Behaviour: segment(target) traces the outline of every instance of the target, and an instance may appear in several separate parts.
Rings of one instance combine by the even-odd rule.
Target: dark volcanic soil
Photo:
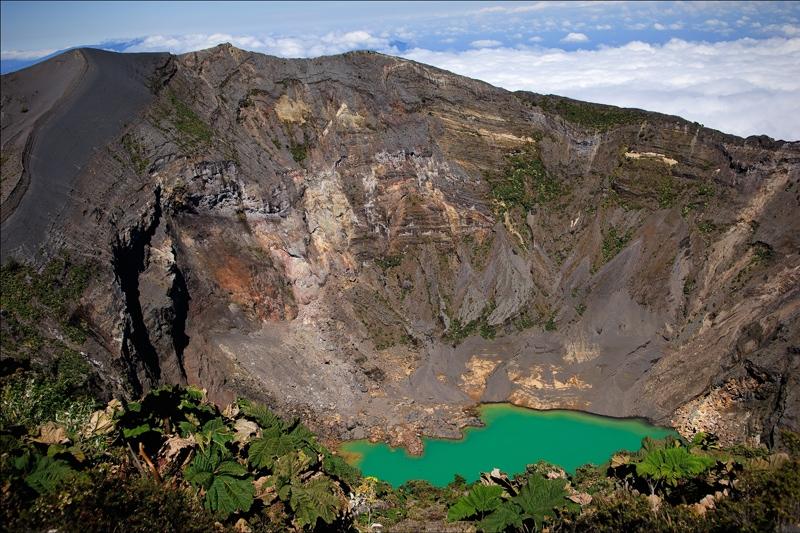
[[[149,86],[158,67],[163,66],[170,54],[118,54],[92,49],[82,49],[68,53],[26,70],[3,77],[3,93],[17,96],[21,102],[36,101],[35,108],[25,113],[39,118],[32,124],[26,120],[16,128],[12,117],[9,135],[28,136],[22,156],[24,171],[19,196],[13,206],[3,205],[2,259],[10,256],[33,257],[43,243],[50,228],[57,225],[62,211],[84,201],[73,197],[76,176],[85,171],[89,159],[120,133],[154,97]],[[4,106],[11,114],[18,109],[17,101]],[[44,95],[38,94],[41,89],[49,92]]]
[[[100,267],[81,304],[94,333],[84,348],[116,392],[133,394],[162,382],[196,382],[221,403],[241,394],[264,399],[281,412],[302,414],[316,429],[336,438],[374,437],[418,447],[420,433],[451,437],[474,418],[469,408],[481,401],[508,401],[536,408],[573,408],[614,416],[640,416],[675,425],[681,432],[712,431],[726,440],[774,443],[782,426],[799,430],[800,144],[759,137],[740,139],[673,117],[500,89],[427,66],[379,54],[358,53],[308,60],[282,60],[223,46],[182,56],[117,54],[83,50],[3,78],[3,158],[29,140],[29,157],[4,166],[4,188],[28,172],[30,184],[17,207],[3,203],[2,257],[42,261],[63,249]]]

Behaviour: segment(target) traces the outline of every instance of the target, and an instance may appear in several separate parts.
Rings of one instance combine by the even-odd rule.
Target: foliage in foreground
[[[563,479],[546,479],[538,473],[531,473],[523,483],[520,479],[500,485],[487,485],[479,484],[472,487],[468,494],[460,499],[449,509],[447,518],[451,521],[469,519],[479,519],[477,526],[481,531],[492,532],[500,532],[512,529],[534,530],[541,529],[547,518],[554,518],[560,512],[568,512],[577,508],[576,504],[566,499],[565,483]]]
[[[29,417],[21,424],[4,423],[0,426],[3,522],[10,530],[34,530],[58,527],[67,530],[109,530],[125,515],[124,530],[136,531],[172,529],[182,531],[208,531],[215,522],[230,526],[236,523],[260,530],[310,530],[324,528],[346,529],[348,508],[346,496],[359,473],[325,448],[299,421],[284,422],[263,406],[242,400],[222,411],[204,399],[203,392],[193,388],[165,387],[152,391],[139,402],[112,401],[105,409],[90,411],[80,426],[70,429],[63,422],[63,411],[55,410],[53,420],[41,424],[41,418]],[[25,403],[26,389],[20,383],[56,390],[39,378],[21,373],[4,378],[2,393],[12,403]]]
[[[771,453],[767,450],[741,447],[723,449],[715,445],[713,436],[700,434],[691,444],[671,437],[660,441],[645,439],[641,451],[619,453],[602,466],[585,465],[569,476],[560,468],[542,462],[529,466],[526,472],[510,478],[498,471],[482,474],[480,481],[471,485],[459,480],[439,489],[424,482],[411,482],[394,490],[376,480],[371,487],[376,497],[369,518],[388,526],[415,527],[438,522],[442,528],[468,524],[483,532],[510,531],[672,531],[677,532],[770,531],[797,525],[800,519],[800,446],[792,445],[798,439],[787,433],[791,453]]]
[[[264,406],[241,400],[222,411],[205,400],[201,390],[168,386],[153,391],[138,402],[110,402],[105,408],[90,410],[79,420],[66,425],[75,398],[53,396],[64,388],[31,373],[19,372],[1,379],[4,405],[21,412],[17,404],[28,402],[27,391],[33,389],[48,414],[22,417],[17,424],[6,414],[0,427],[2,489],[0,495],[3,524],[11,531],[46,530],[55,526],[62,530],[189,531],[231,530],[278,531],[367,529],[376,521],[389,528],[454,527],[488,531],[766,531],[800,523],[800,467],[798,439],[786,434],[791,453],[771,453],[762,449],[719,449],[711,436],[700,436],[691,444],[670,437],[661,441],[644,440],[642,451],[617,453],[606,465],[580,467],[572,476],[547,463],[537,463],[512,479],[497,470],[470,484],[459,478],[446,487],[436,487],[419,480],[394,488],[374,478],[365,477],[320,445],[314,435],[298,421],[283,421]]]

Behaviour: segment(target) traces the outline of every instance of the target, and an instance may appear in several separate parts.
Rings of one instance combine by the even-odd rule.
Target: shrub
[[[32,523],[67,531],[123,531],[148,533],[160,531],[207,532],[215,529],[213,516],[202,508],[189,492],[171,483],[160,484],[151,479],[126,472],[114,474],[99,470],[65,492],[38,499],[29,514],[34,516]]]
[[[586,128],[598,131],[606,131],[621,125],[638,122],[644,118],[644,113],[641,111],[585,102],[576,101],[554,96],[540,97],[539,105],[545,110],[559,114],[568,121]]]
[[[651,490],[654,495],[658,488],[675,487],[684,480],[701,474],[715,463],[714,459],[706,456],[693,454],[683,447],[673,447],[664,449],[655,449],[648,452],[640,463],[636,463],[636,474],[648,480]]]
[[[624,489],[594,497],[590,512],[585,512],[578,516],[569,528],[563,528],[568,531],[588,531],[600,533],[634,532],[672,532],[679,533],[697,531],[698,518],[685,506],[677,506],[663,505],[656,509],[651,504],[645,496]]]
[[[519,208],[528,211],[538,204],[545,204],[555,200],[564,194],[566,190],[562,183],[547,171],[541,159],[537,148],[533,145],[528,145],[518,151],[510,154],[506,158],[506,166],[501,173],[487,177],[497,212],[501,213]]]
[[[447,517],[449,521],[466,520],[478,520],[477,527],[481,532],[500,532],[508,530],[542,530],[545,522],[559,516],[560,512],[569,509],[575,509],[576,505],[566,499],[565,487],[566,481],[562,479],[546,479],[538,474],[528,474],[517,491],[509,486],[510,493],[497,485],[474,484],[468,493],[453,504],[448,511]]]
[[[194,145],[199,144],[205,144],[211,141],[213,134],[210,128],[192,109],[173,92],[169,92],[169,100],[172,106],[173,122],[177,130],[183,134],[188,142]]]
[[[206,509],[224,518],[235,512],[247,512],[253,504],[254,496],[253,480],[244,467],[236,461],[224,447],[214,444],[209,450],[199,452],[185,471],[184,476],[189,483],[205,492],[204,505]]]
[[[88,421],[96,406],[96,401],[86,396],[73,397],[72,382],[67,376],[55,381],[45,379],[37,374],[21,372],[8,377],[0,390],[0,429],[6,429],[13,426],[23,426],[27,432],[33,432],[42,424],[52,421],[64,426],[68,435],[75,440],[79,431]]]
[[[616,227],[612,226],[603,235],[602,249],[601,250],[603,263],[606,263],[618,255],[625,247],[632,238],[632,232],[629,230],[623,234]]]
[[[789,530],[800,523],[800,461],[795,457],[776,470],[770,469],[758,469],[745,471],[738,480],[737,487],[730,497],[717,502],[715,510],[706,515],[706,527],[712,531],[735,531],[752,532]]]
[[[289,147],[290,152],[293,158],[296,162],[300,164],[307,158],[307,154],[308,146],[304,143],[296,143],[292,141]]]

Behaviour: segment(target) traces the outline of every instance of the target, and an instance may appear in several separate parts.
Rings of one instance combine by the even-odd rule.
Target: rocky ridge
[[[96,266],[94,282],[82,299],[81,312],[92,332],[83,348],[117,393],[136,394],[161,382],[199,384],[221,403],[241,394],[266,401],[280,412],[300,414],[317,430],[332,438],[377,438],[419,449],[419,435],[457,436],[464,425],[477,422],[470,408],[480,401],[507,401],[536,408],[572,408],[613,416],[642,416],[689,434],[710,429],[729,441],[776,444],[778,427],[799,430],[800,302],[800,144],[761,137],[737,138],[674,117],[501,89],[417,63],[369,52],[305,60],[283,60],[224,46],[184,55],[125,55],[84,49],[3,78],[3,258],[41,262],[63,250]],[[110,67],[135,97],[114,105],[120,120],[83,145],[64,147],[56,126],[65,115],[72,123],[97,119],[90,104]],[[59,81],[62,93],[36,99],[59,60],[100,74]],[[69,154],[45,166],[30,164],[53,145]],[[25,204],[44,199],[55,207],[44,218]]]

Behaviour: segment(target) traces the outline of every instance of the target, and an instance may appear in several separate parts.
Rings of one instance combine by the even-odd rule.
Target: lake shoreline
[[[432,435],[421,433],[416,434],[418,439],[459,442],[465,438],[465,431],[472,428],[481,428],[485,427],[479,411],[485,406],[500,405],[506,405],[525,410],[538,413],[561,412],[581,414],[614,421],[630,421],[639,422],[657,428],[678,432],[676,428],[656,423],[645,416],[615,416],[574,409],[564,408],[537,409],[510,401],[487,401],[464,407],[464,411],[468,412],[473,415],[473,419],[480,420],[482,424],[466,424],[458,428],[462,434],[458,437],[452,437]],[[402,449],[412,456],[417,456],[423,453],[422,446],[403,444],[392,446],[384,434],[384,438],[370,437],[362,439],[330,441],[331,448],[339,451],[344,443],[367,442],[372,444],[383,443],[393,449]]]
[[[511,474],[523,471],[527,465],[542,460],[558,465],[568,471],[587,463],[600,464],[608,460],[614,452],[623,450],[638,451],[644,437],[662,438],[670,434],[677,434],[674,429],[655,425],[639,417],[618,418],[569,409],[538,410],[505,402],[485,402],[474,407],[483,425],[464,426],[460,439],[421,436],[421,454],[413,454],[404,446],[391,447],[388,443],[366,439],[341,443],[337,448],[339,454],[352,464],[361,468],[365,475],[371,475],[395,484],[412,479],[425,479],[434,484],[447,484],[455,474],[474,479],[480,472],[499,467]]]

